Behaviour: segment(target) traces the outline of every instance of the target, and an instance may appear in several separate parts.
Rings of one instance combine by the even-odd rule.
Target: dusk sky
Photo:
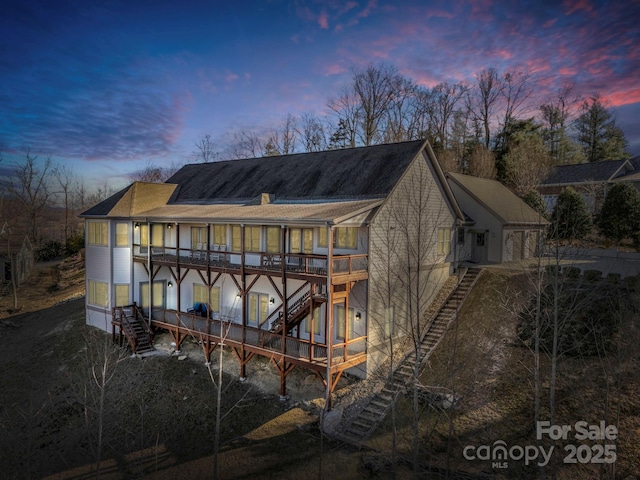
[[[493,1],[489,0],[439,1],[365,0],[344,2],[328,0],[215,1],[175,1],[5,0],[0,7],[0,144],[5,147],[1,173],[26,149],[70,166],[93,186],[107,179],[114,188],[129,184],[128,176],[149,161],[165,167],[174,162],[194,162],[195,142],[207,133],[221,146],[233,131],[261,130],[281,121],[286,114],[326,113],[327,100],[351,82],[352,70],[384,62],[421,85],[433,86],[440,82],[473,81],[474,74],[489,67],[529,71],[540,94],[553,95],[562,84],[573,83],[577,92],[588,96],[598,91],[616,114],[616,120],[629,141],[631,154],[640,155],[640,4],[639,0]]]

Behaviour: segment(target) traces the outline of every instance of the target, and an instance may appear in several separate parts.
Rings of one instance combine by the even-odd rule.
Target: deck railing
[[[162,328],[179,328],[184,332],[197,338],[203,336],[234,344],[243,344],[261,349],[266,352],[283,353],[283,336],[269,331],[254,327],[246,326],[230,321],[200,317],[196,315],[172,310],[164,310],[154,316],[153,325]],[[323,344],[313,343],[308,340],[285,336],[284,356],[291,358],[317,364],[326,365],[327,361],[327,346]],[[331,351],[332,365],[337,365],[358,356],[366,354],[366,337],[360,337],[334,346]]]
[[[201,249],[166,247],[149,247],[133,244],[133,257],[140,259],[146,259],[150,256],[152,261],[156,261],[186,265],[218,267],[237,269],[244,263],[245,268],[278,272],[284,269],[288,273],[318,276],[327,276],[328,260],[327,255],[255,252],[247,252],[243,253],[227,251],[221,248],[209,249]],[[332,270],[333,275],[344,275],[368,271],[368,254],[356,254],[354,255],[333,255]]]

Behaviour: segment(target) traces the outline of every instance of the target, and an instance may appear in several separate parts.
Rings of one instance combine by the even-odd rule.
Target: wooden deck
[[[246,274],[259,273],[267,273],[271,276],[281,276],[284,272],[288,277],[304,279],[315,278],[326,278],[328,273],[328,257],[321,255],[302,254],[244,253],[245,254],[222,251],[212,251],[185,249],[178,249],[170,247],[151,247],[150,253],[135,245],[133,259],[138,262],[151,262],[156,265],[173,266],[203,270],[218,271],[235,274],[240,274],[243,269]],[[368,279],[368,256],[364,254],[334,256],[332,260],[332,285]]]
[[[220,343],[255,354],[274,359],[288,362],[297,366],[323,373],[327,371],[328,351],[327,345],[280,334],[276,334],[264,329],[242,325],[225,319],[210,319],[172,310],[154,311],[151,327],[168,330],[179,345],[186,336],[190,336],[202,342],[206,357]],[[331,372],[336,373],[364,362],[366,358],[366,337],[359,337],[331,346]]]

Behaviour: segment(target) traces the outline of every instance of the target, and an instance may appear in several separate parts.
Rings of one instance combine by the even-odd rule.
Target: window
[[[395,308],[393,305],[385,308],[384,329],[384,337],[388,338],[394,335],[395,325]]]
[[[87,237],[87,241],[88,245],[107,246],[108,244],[108,221],[89,221],[87,227],[88,233]]]
[[[308,254],[313,253],[313,229],[308,229],[292,228],[290,231],[290,253],[297,254],[301,253]]]
[[[349,328],[348,329],[348,338],[352,338],[353,330],[354,330],[355,312],[353,308],[349,308],[347,313],[348,317],[345,322],[345,309],[344,305],[335,305],[335,310],[334,323],[337,331],[336,338],[339,340],[345,340],[345,327]]]
[[[334,245],[336,248],[349,249],[357,249],[357,233],[358,229],[355,227],[338,227],[335,232],[334,239]]]
[[[464,227],[458,227],[457,232],[457,243],[460,244],[464,244],[465,242],[465,232]]]
[[[322,307],[318,306],[314,308],[312,315],[307,316],[305,323],[305,333],[310,334],[312,325],[313,322],[313,335],[320,335],[321,333],[322,320],[321,319],[321,308]]]
[[[191,227],[191,249],[195,251],[196,250],[206,250],[207,246],[207,227]]]
[[[140,227],[140,242],[141,248],[140,250],[142,254],[147,251],[145,247],[151,244],[158,247],[163,246],[163,232],[164,234],[163,224],[151,224],[151,238],[149,238],[149,225],[143,223]]]
[[[245,226],[245,231],[244,235],[245,243],[245,251],[250,252],[261,252],[261,227],[257,226]]]
[[[252,293],[248,293],[248,314],[247,325],[256,327],[258,326],[267,319],[269,312],[269,304],[268,302],[269,298],[267,294]]]
[[[115,224],[115,243],[116,247],[127,247],[129,244],[129,232],[128,223],[119,222]]]
[[[318,247],[322,247],[327,248],[328,246],[328,232],[327,228],[322,227],[318,229]]]
[[[226,236],[226,225],[213,225],[213,243],[217,245],[226,245],[227,241]]]
[[[125,306],[130,304],[129,289],[129,284],[119,284],[115,286],[115,306]]]
[[[241,250],[241,227],[238,225],[233,225],[232,228],[232,251],[236,252],[240,252]]]
[[[193,305],[199,304],[209,305],[211,312],[216,313],[220,312],[220,287],[211,287],[211,288],[208,294],[207,290],[207,286],[200,284],[193,284]]]
[[[88,304],[94,305],[102,307],[108,307],[108,284],[105,282],[101,282],[92,280],[88,280]]]
[[[154,308],[164,308],[165,304],[165,285],[164,281],[153,282],[152,292],[152,303]],[[140,282],[140,302],[141,306],[145,309],[149,307],[149,282]]]
[[[266,228],[266,236],[267,240],[266,251],[269,253],[278,253],[281,251],[280,240],[280,229],[281,228],[277,227],[270,226]]]
[[[438,228],[438,254],[445,255],[449,255],[451,248],[451,230],[446,228]]]

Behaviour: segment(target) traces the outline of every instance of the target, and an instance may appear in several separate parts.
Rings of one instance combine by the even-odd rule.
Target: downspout
[[[149,307],[148,316],[148,327],[151,328],[152,308],[152,302],[153,298],[152,291],[152,275],[151,254],[152,234],[151,227],[151,223],[147,220],[147,259],[148,281],[148,309]]]
[[[332,300],[333,296],[332,279],[333,249],[333,238],[334,232],[333,227],[328,224],[327,227],[328,246],[327,265],[327,306],[325,314],[326,316],[326,326],[325,337],[327,352],[326,388],[325,397],[325,408],[326,412],[331,411],[331,401],[332,377],[331,372],[333,321],[333,305]]]

